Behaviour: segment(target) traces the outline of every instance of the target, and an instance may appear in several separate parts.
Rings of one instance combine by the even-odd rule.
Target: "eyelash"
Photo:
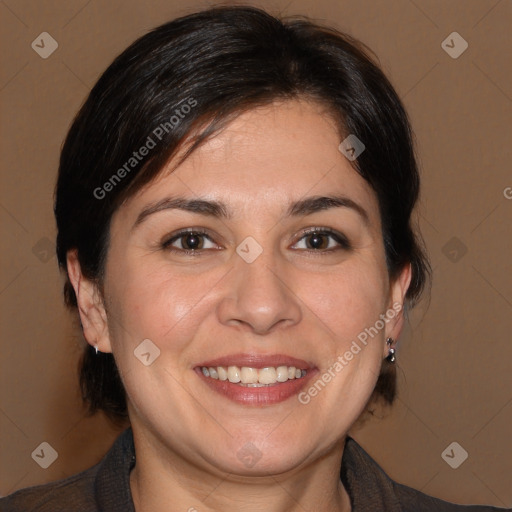
[[[321,256],[332,253],[339,250],[344,250],[348,251],[352,249],[351,244],[345,236],[329,228],[324,228],[316,227],[307,229],[302,232],[300,237],[294,245],[308,236],[314,234],[331,237],[340,245],[336,248],[324,249],[304,249],[313,256]],[[212,242],[212,238],[208,235],[207,231],[201,228],[197,229],[190,229],[182,230],[174,235],[170,238],[162,243],[162,248],[171,252],[183,255],[196,257],[201,255],[202,251],[207,251],[212,249],[176,249],[170,245],[184,236],[190,234],[203,236]]]

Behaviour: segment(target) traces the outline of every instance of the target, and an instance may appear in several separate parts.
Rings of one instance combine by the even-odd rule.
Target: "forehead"
[[[371,188],[339,150],[340,135],[334,122],[319,104],[304,101],[292,100],[257,108],[243,113],[199,147],[178,168],[172,163],[182,156],[179,152],[149,185],[137,193],[129,202],[130,209],[137,209],[148,203],[158,201],[168,195],[220,200],[224,203],[228,203],[234,214],[257,210],[282,212],[288,204],[305,196],[342,194],[364,205],[372,222],[379,224],[377,199]]]

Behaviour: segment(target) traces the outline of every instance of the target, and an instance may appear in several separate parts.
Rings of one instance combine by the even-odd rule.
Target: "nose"
[[[255,260],[250,263],[238,256],[227,280],[223,283],[225,290],[218,306],[218,313],[219,321],[225,325],[237,325],[260,335],[271,332],[280,327],[297,325],[302,317],[301,302],[293,290],[292,274],[291,269],[286,268],[287,263],[274,256],[270,250],[264,250]]]

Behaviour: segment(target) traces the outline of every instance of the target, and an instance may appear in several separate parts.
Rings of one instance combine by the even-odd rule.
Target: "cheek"
[[[145,339],[155,340],[156,344],[167,352],[178,353],[193,337],[193,329],[197,329],[208,305],[208,290],[212,289],[219,278],[214,275],[202,276],[184,275],[162,264],[153,266],[139,262],[135,265],[119,265],[111,274],[111,292],[114,299],[115,327],[113,331],[113,345],[121,345],[124,352],[128,343],[136,345]],[[166,340],[172,340],[172,344],[166,343]]]
[[[361,413],[374,388],[381,366],[382,343],[384,334],[384,330],[372,331],[379,320],[381,314],[385,312],[387,292],[387,275],[384,269],[375,262],[366,264],[360,260],[348,263],[338,272],[318,281],[316,287],[304,288],[301,296],[307,296],[307,307],[311,309],[317,319],[314,325],[319,326],[323,333],[319,335],[316,331],[312,331],[321,344],[322,364],[318,376],[303,392],[299,398],[302,404],[310,404],[324,423],[329,424],[334,431],[346,431]]]
[[[309,310],[319,319],[321,328],[325,330],[331,345],[331,349],[339,353],[346,343],[355,339],[364,329],[374,325],[380,314],[384,312],[387,294],[386,286],[387,282],[385,271],[374,261],[364,264],[354,259],[341,266],[338,271],[311,279],[298,278],[299,286],[296,292],[306,306],[305,314]]]

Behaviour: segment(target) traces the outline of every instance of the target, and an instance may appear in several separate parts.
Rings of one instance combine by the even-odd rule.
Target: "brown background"
[[[331,23],[364,41],[375,51],[409,111],[417,138],[423,178],[423,196],[418,218],[435,271],[430,305],[420,303],[399,343],[400,397],[388,416],[351,433],[394,479],[424,492],[453,502],[512,506],[512,330],[512,202],[503,193],[512,185],[511,159],[512,79],[512,2],[505,0],[401,0],[385,1],[338,0],[252,1],[274,13],[305,14]],[[0,71],[1,130],[0,151],[2,162],[0,212],[2,246],[0,280],[1,337],[0,424],[1,438],[0,495],[5,495],[20,488],[68,476],[99,461],[118,433],[100,416],[85,420],[77,392],[76,367],[82,339],[72,316],[63,309],[60,279],[53,251],[54,229],[52,198],[60,147],[72,118],[100,73],[128,44],[154,26],[212,2],[75,0],[71,1],[7,0],[0,2],[2,63]],[[30,453],[45,440],[60,454],[55,463],[45,470],[36,465]],[[440,455],[453,440],[459,442],[470,456],[458,469],[452,469]],[[48,59],[42,59],[30,45],[43,30],[50,33],[60,46]],[[450,57],[440,45],[451,32],[458,31],[470,46],[457,60]]]

